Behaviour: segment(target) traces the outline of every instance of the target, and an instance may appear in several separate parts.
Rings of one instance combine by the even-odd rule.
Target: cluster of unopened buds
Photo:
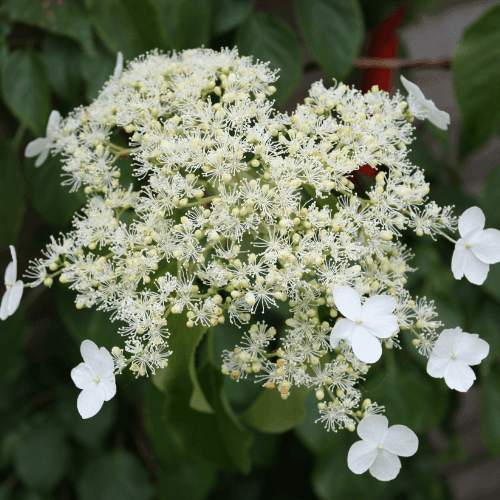
[[[210,328],[227,321],[242,329],[241,344],[223,354],[222,371],[236,381],[251,376],[267,390],[278,390],[284,399],[293,398],[294,387],[312,387],[318,399],[319,420],[328,430],[357,429],[362,440],[352,446],[347,463],[356,474],[369,470],[382,481],[394,478],[401,467],[398,457],[414,454],[419,442],[412,431],[401,425],[389,427],[381,405],[363,398],[358,386],[385,349],[398,348],[401,334],[414,336],[413,344],[428,360],[428,373],[460,391],[467,391],[476,377],[470,366],[477,364],[488,354],[488,343],[458,329],[441,331],[432,300],[411,297],[405,287],[411,253],[400,240],[403,231],[409,228],[433,238],[460,229],[451,265],[455,276],[481,285],[491,264],[500,261],[500,231],[484,228],[484,216],[478,207],[469,208],[457,221],[449,207],[440,207],[427,199],[429,188],[422,171],[407,159],[407,146],[412,143],[413,117],[428,118],[444,129],[450,120],[409,81],[402,80],[409,93],[408,101],[398,92],[391,96],[375,87],[365,94],[337,82],[327,89],[321,81],[313,84],[307,97],[290,116],[273,109],[275,73],[266,64],[238,55],[236,50],[197,49],[169,55],[154,51],[124,65],[120,53],[114,74],[91,105],[77,108],[63,119],[53,110],[45,137],[28,144],[26,156],[38,156],[37,167],[50,153],[60,155],[65,185],[73,191],[84,189],[88,204],[73,218],[73,231],[51,240],[41,258],[31,263],[26,286],[51,285],[56,278],[76,292],[76,308],[91,307],[111,312],[111,319],[126,322],[119,330],[125,341],[110,352],[86,339],[80,348],[84,361],[71,374],[81,392],[77,406],[83,418],[92,417],[116,392],[115,375],[129,368],[138,376],[148,376],[168,366],[168,336],[189,335],[192,327]],[[17,281],[15,251],[11,248],[13,259],[5,274],[6,292],[1,303],[1,319],[13,314],[22,297],[22,281]],[[278,307],[290,312],[283,329],[254,320],[256,314]],[[379,170],[374,181],[363,189],[354,185],[352,175],[364,164]],[[170,315],[184,315],[186,330],[169,330]],[[125,167],[134,172],[136,187],[120,182]],[[118,166],[117,160],[128,155],[128,167]]]

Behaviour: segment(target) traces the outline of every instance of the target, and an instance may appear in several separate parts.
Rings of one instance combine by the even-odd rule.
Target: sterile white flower
[[[398,456],[408,457],[414,455],[418,448],[418,438],[412,430],[403,425],[395,425],[388,428],[388,420],[385,416],[375,415],[364,418],[357,426],[357,432],[362,441],[358,441],[351,446],[348,455],[348,465],[351,471],[357,474],[361,474],[369,470],[372,476],[381,481],[388,481],[394,479],[398,474],[401,467],[401,463]]]
[[[472,385],[476,377],[469,365],[477,365],[489,354],[489,344],[484,340],[479,338],[478,334],[470,334],[462,331],[460,327],[453,329],[446,329],[442,331],[431,353],[427,366],[427,371],[432,377],[439,378],[444,378],[446,383],[450,388],[462,392],[466,392]]]
[[[25,156],[28,157],[38,156],[34,166],[38,167],[43,164],[47,157],[52,146],[57,138],[61,119],[61,115],[57,110],[53,110],[50,114],[46,130],[46,138],[38,138],[30,142],[25,149]]]
[[[452,269],[455,279],[461,279],[464,275],[471,283],[479,285],[483,284],[488,274],[490,264],[494,264],[500,262],[500,232],[496,229],[484,229],[485,221],[485,215],[479,207],[471,207],[460,216],[458,226],[461,237],[457,242],[455,248],[452,258]]]
[[[77,401],[77,407],[80,414],[84,419],[92,417],[98,413],[105,401],[109,401],[116,393],[115,376],[113,372],[114,366],[113,358],[106,348],[102,347],[99,349],[95,343],[89,340],[84,340],[81,345],[81,352],[84,362],[80,364],[71,371],[71,376],[76,386],[82,390]]]
[[[110,83],[101,93],[101,97],[111,92],[116,88],[123,71],[123,56],[122,52],[118,52],[116,64],[114,70],[113,76],[111,79]]]
[[[6,290],[3,296],[0,308],[0,319],[3,320],[12,315],[17,309],[20,303],[23,294],[24,286],[22,280],[17,280],[17,261],[15,248],[11,244],[10,248],[12,260],[7,267],[5,273],[4,281],[6,288]]]
[[[406,90],[409,92],[409,100],[410,110],[412,111],[413,115],[420,119],[424,119],[426,118],[437,127],[445,131],[450,123],[450,115],[446,112],[438,109],[435,105],[432,100],[426,99],[419,87],[402,76],[401,77],[401,81]]]
[[[352,288],[345,286],[334,291],[333,295],[336,307],[346,317],[338,320],[331,332],[330,341],[334,349],[343,338],[352,347],[354,354],[362,361],[366,363],[372,363],[380,359],[382,352],[381,342],[377,338],[389,338],[398,328],[398,321],[396,316],[392,314],[397,304],[393,297],[383,295],[371,296],[362,306],[359,294]]]

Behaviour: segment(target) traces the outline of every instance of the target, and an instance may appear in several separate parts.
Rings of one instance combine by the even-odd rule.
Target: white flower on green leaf
[[[477,334],[470,334],[462,331],[459,327],[452,329],[446,329],[442,331],[431,353],[427,366],[427,371],[430,376],[437,378],[444,378],[446,383],[450,388],[462,392],[466,392],[472,385],[476,377],[470,366],[479,364],[489,353],[489,344],[484,340],[480,339]]]
[[[31,157],[38,156],[34,166],[38,167],[44,163],[48,156],[50,149],[54,144],[58,136],[61,119],[61,115],[57,110],[53,110],[50,115],[46,130],[46,137],[42,138],[38,138],[30,142],[25,149],[25,157]]]
[[[398,474],[401,467],[399,456],[409,457],[415,454],[418,448],[418,439],[415,433],[407,427],[402,425],[395,425],[388,428],[388,420],[385,416],[375,415],[363,419],[357,426],[358,435],[362,440],[352,444],[348,454],[348,468],[356,474],[361,474],[369,470],[372,476],[381,481],[388,481],[394,479]]]
[[[408,99],[411,112],[416,117],[420,119],[424,119],[426,118],[437,127],[445,131],[450,123],[450,115],[446,112],[438,109],[432,100],[426,99],[419,87],[402,76],[401,77],[401,81],[406,90],[410,93]]]
[[[479,285],[483,284],[487,277],[490,264],[492,264],[500,262],[500,232],[496,229],[484,229],[485,221],[485,215],[479,207],[471,207],[460,216],[458,226],[461,238],[456,243],[452,259],[452,269],[455,279],[461,279],[464,275],[471,283]]]
[[[84,340],[81,345],[81,352],[84,362],[80,364],[71,371],[71,376],[76,386],[82,390],[77,401],[77,407],[80,414],[84,419],[92,417],[98,413],[105,401],[109,401],[116,393],[116,389],[113,358],[107,349],[103,347],[99,349],[95,343],[89,340]]]
[[[3,296],[0,308],[0,319],[3,320],[12,315],[17,309],[20,303],[23,294],[24,286],[22,280],[17,280],[17,261],[15,248],[11,244],[10,249],[12,260],[7,267],[5,273],[4,281],[6,288],[6,290]]]
[[[398,328],[398,321],[396,316],[392,314],[397,304],[393,297],[381,295],[370,297],[362,306],[359,294],[352,288],[346,286],[335,290],[333,294],[335,304],[340,313],[346,317],[338,320],[331,332],[330,343],[334,349],[342,339],[352,346],[353,352],[362,362],[371,363],[378,361],[383,353],[379,338],[389,338]]]

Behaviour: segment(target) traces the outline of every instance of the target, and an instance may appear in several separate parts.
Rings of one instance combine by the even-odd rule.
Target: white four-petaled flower
[[[99,349],[95,343],[89,340],[84,340],[81,345],[81,352],[84,362],[80,364],[72,370],[71,376],[76,386],[82,390],[77,401],[77,407],[80,414],[84,419],[92,417],[97,414],[105,401],[109,401],[116,393],[115,376],[113,372],[114,368],[113,358],[106,348],[102,347]]]
[[[439,378],[444,378],[446,383],[450,388],[462,392],[466,392],[472,385],[476,377],[469,365],[477,365],[489,354],[489,344],[484,340],[479,338],[478,334],[470,334],[462,331],[459,327],[452,329],[446,329],[442,331],[431,353],[427,366],[427,371],[432,377]]]
[[[496,229],[484,229],[485,221],[485,215],[479,207],[471,207],[460,216],[458,224],[459,231],[461,238],[457,241],[452,258],[452,271],[456,279],[461,279],[464,275],[471,283],[479,285],[483,284],[488,274],[490,264],[494,264],[500,262],[500,232]]]
[[[34,166],[38,167],[43,164],[47,157],[51,148],[58,136],[61,119],[61,115],[57,110],[53,110],[50,115],[46,130],[46,138],[38,138],[30,142],[25,149],[25,156],[28,157],[38,156]]]
[[[352,288],[345,286],[334,291],[333,295],[336,307],[345,318],[340,319],[335,325],[331,333],[330,340],[332,348],[336,347],[343,338],[352,348],[355,355],[363,362],[372,363],[380,359],[382,352],[381,342],[377,338],[389,338],[398,328],[397,317],[392,314],[397,304],[393,297],[381,295],[370,297],[362,306],[359,294]]]
[[[407,427],[402,425],[395,425],[388,428],[388,420],[385,416],[375,415],[364,418],[357,426],[358,435],[363,440],[352,444],[348,454],[348,467],[356,474],[361,474],[369,470],[372,476],[381,481],[388,481],[394,479],[398,474],[401,467],[401,463],[398,456],[408,457],[414,455],[418,448],[418,439],[415,433]]]
[[[406,90],[409,92],[409,96],[408,101],[413,115],[420,119],[424,119],[426,118],[437,127],[445,131],[450,123],[450,115],[446,112],[438,109],[432,100],[427,100],[419,87],[402,76],[401,77],[401,81]]]
[[[10,249],[12,260],[8,265],[5,272],[4,282],[6,287],[6,290],[3,296],[0,308],[0,319],[3,320],[12,315],[17,309],[20,303],[23,294],[24,286],[22,280],[17,280],[17,261],[15,248],[11,244]]]

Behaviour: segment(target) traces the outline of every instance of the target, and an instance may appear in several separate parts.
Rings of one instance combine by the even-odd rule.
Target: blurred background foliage
[[[296,389],[288,402],[250,382],[233,383],[220,373],[220,354],[224,348],[233,348],[238,334],[227,324],[207,334],[193,327],[190,336],[173,336],[170,368],[152,380],[136,380],[127,373],[118,378],[118,395],[93,419],[82,421],[75,408],[78,391],[71,382],[69,370],[80,362],[79,345],[86,337],[109,349],[117,343],[116,327],[104,313],[74,309],[72,293],[56,283],[49,292],[42,287],[27,292],[19,311],[0,326],[0,500],[77,500],[220,499],[343,499],[347,497],[423,500],[452,498],[443,473],[450,467],[467,467],[469,458],[451,422],[461,398],[425,373],[425,363],[403,334],[404,351],[387,351],[363,385],[365,396],[385,405],[390,422],[407,425],[419,434],[421,446],[416,456],[404,460],[401,473],[392,483],[379,483],[369,475],[355,476],[347,469],[347,450],[357,438],[348,432],[328,433],[313,421],[318,417],[314,393]],[[156,47],[165,51],[204,46],[216,49],[237,45],[242,54],[252,55],[280,69],[276,106],[288,104],[304,74],[304,43],[327,78],[354,82],[353,61],[366,53],[367,34],[402,3],[398,0],[298,0],[287,2],[294,11],[300,33],[248,0],[6,0],[0,6],[0,231],[2,270],[9,260],[6,244],[17,245],[21,271],[53,234],[69,228],[71,218],[84,201],[82,193],[70,194],[61,182],[58,160],[50,158],[39,170],[22,156],[26,142],[43,135],[51,108],[65,114],[78,105],[91,102],[113,70],[118,50],[128,60]],[[500,457],[500,334],[500,266],[493,267],[483,288],[454,280],[450,269],[451,243],[408,236],[408,241],[416,256],[412,264],[420,269],[410,277],[409,286],[414,295],[435,298],[444,325],[478,333],[491,344],[490,354],[478,370],[482,437],[492,457]],[[498,3],[467,29],[452,58],[451,71],[463,120],[458,158],[462,161],[500,130],[500,8]],[[419,140],[412,145],[411,160],[423,168],[432,184],[431,197],[442,204],[456,204],[457,214],[478,203],[485,212],[489,227],[500,227],[500,166],[490,173],[480,200],[463,193],[446,134],[426,123],[418,123],[417,137],[427,136],[433,144]],[[411,22],[440,2],[421,0],[408,0],[403,22]],[[426,435],[437,428],[447,443],[438,452]],[[284,324],[285,311],[266,319],[280,329]]]

